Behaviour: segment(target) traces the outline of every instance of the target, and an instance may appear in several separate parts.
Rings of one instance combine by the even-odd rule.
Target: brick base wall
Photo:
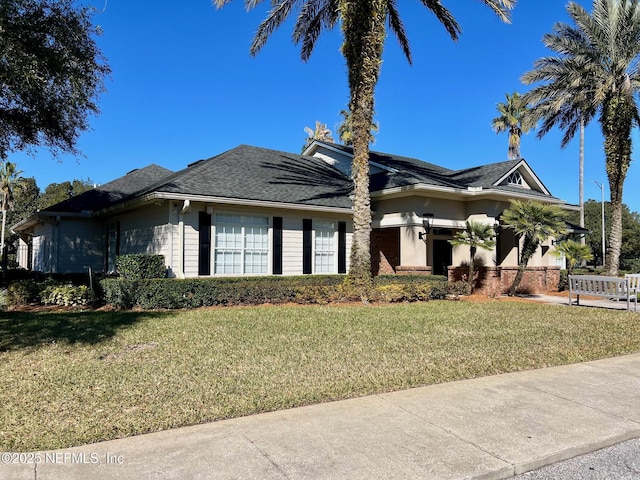
[[[432,275],[432,266],[396,266],[396,273],[399,275]]]
[[[507,293],[517,273],[518,267],[480,267],[476,269],[475,276],[474,293],[492,295]],[[517,293],[544,293],[552,291],[558,291],[558,285],[560,278],[560,267],[528,267],[518,288]],[[459,281],[467,279],[468,271],[468,267],[449,267],[448,274],[449,281]]]
[[[374,229],[371,234],[371,266],[373,275],[387,275],[396,273],[396,269],[400,262],[400,232],[399,228]]]

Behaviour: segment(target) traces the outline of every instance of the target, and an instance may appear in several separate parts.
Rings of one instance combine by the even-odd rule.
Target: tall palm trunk
[[[579,189],[580,225],[581,228],[585,228],[584,203],[584,138],[585,122],[582,113],[580,116],[580,125],[579,129],[580,133],[579,144]],[[581,238],[581,244],[586,245],[586,239],[584,235]]]
[[[371,224],[371,211],[369,185],[369,146],[371,125],[373,124],[374,100],[374,91],[378,80],[382,62],[382,53],[386,35],[385,22],[387,14],[385,1],[375,0],[363,2],[341,2],[342,28],[344,36],[343,53],[346,59],[351,96],[349,106],[352,115],[353,153],[352,175],[354,180],[354,192],[353,207],[354,231],[351,254],[350,278],[358,290],[363,301],[367,300],[372,280],[370,246]]]
[[[521,282],[527,267],[529,261],[533,256],[538,247],[539,243],[528,236],[525,236],[521,255],[516,276],[509,289],[509,295],[514,297],[517,288]]]
[[[634,120],[635,110],[632,100],[626,96],[624,91],[609,99],[603,106],[601,121],[604,138],[604,148],[606,160],[606,169],[610,190],[611,212],[609,242],[606,254],[606,270],[609,275],[617,275],[618,271],[622,239],[622,210],[623,186],[631,159],[631,132]]]

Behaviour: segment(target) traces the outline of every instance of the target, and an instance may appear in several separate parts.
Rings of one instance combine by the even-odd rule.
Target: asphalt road
[[[625,442],[594,452],[548,466],[540,469],[513,477],[519,480],[552,480],[560,479],[583,480],[640,480],[640,439],[636,439]]]

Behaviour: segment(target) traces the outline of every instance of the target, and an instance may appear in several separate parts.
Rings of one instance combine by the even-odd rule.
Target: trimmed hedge
[[[133,280],[122,278],[107,278],[99,281],[99,295],[107,305],[122,309],[138,308],[143,309],[170,309],[215,306],[295,303],[302,304],[322,304],[334,302],[358,300],[357,296],[345,281],[343,276],[306,276],[304,277],[278,277],[163,279],[149,279]],[[371,300],[376,301],[392,302],[405,301],[417,301],[438,298],[444,298],[456,290],[455,285],[449,286],[445,277],[427,276],[390,276],[375,278]]]
[[[143,279],[162,278],[166,277],[166,269],[164,255],[146,254],[124,254],[116,257],[116,271],[123,277],[129,279]]]

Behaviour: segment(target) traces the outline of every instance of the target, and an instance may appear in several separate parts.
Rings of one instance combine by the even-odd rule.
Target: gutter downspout
[[[190,208],[190,200],[186,199],[188,200],[184,200],[183,206],[179,214],[179,246],[180,252],[179,256],[180,262],[180,266],[178,274],[179,278],[186,278],[185,269],[185,243],[184,220],[184,214],[188,212]]]

